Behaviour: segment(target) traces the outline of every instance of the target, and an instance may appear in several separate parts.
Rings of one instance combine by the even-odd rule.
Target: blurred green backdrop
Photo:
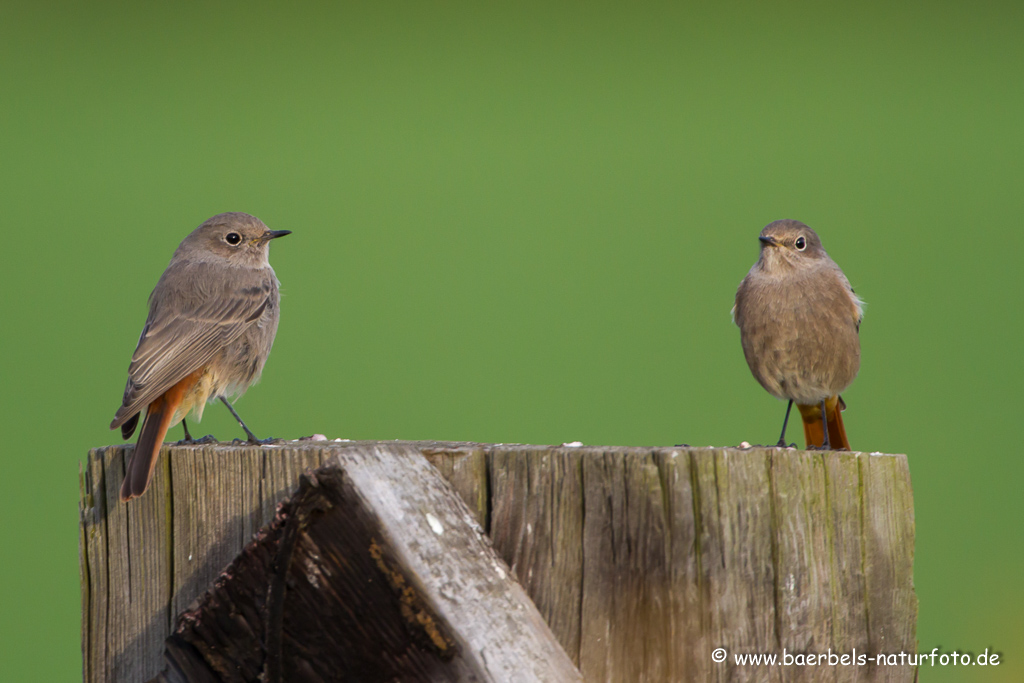
[[[274,244],[272,259],[284,290],[282,325],[263,379],[237,406],[260,435],[551,443],[728,445],[775,440],[784,408],[751,379],[729,313],[736,286],[758,254],[757,233],[770,220],[791,216],[812,225],[867,303],[861,376],[846,393],[846,426],[856,449],[909,453],[916,500],[920,648],[1002,652],[1000,668],[923,670],[924,681],[1021,681],[1024,646],[1024,465],[1016,435],[1021,420],[1024,168],[1024,14],[1017,4],[859,3],[854,7],[736,2],[708,6],[571,3],[398,3],[348,4],[71,3],[19,5],[0,4],[0,324],[3,438],[0,486],[0,665],[4,680],[70,681],[80,678],[77,507],[79,462],[89,448],[119,440],[106,426],[118,404],[150,291],[180,239],[211,214],[241,209],[295,235]],[[211,406],[198,433],[239,436],[224,409]]]

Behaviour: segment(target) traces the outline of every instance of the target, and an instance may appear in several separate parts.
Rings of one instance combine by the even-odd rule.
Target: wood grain
[[[280,508],[271,525],[235,559],[202,600],[179,617],[167,645],[168,669],[159,678],[164,683],[345,680],[430,682],[451,681],[512,681],[559,683],[582,680],[531,602],[489,545],[464,502],[415,448],[357,446],[334,454],[324,452],[325,465],[301,480],[299,492]]]
[[[764,448],[741,449],[559,447],[423,442],[287,443],[281,446],[193,446],[165,449],[153,486],[142,499],[123,505],[116,502],[128,446],[92,450],[82,478],[83,649],[86,681],[145,681],[162,669],[162,644],[178,613],[204,592],[259,528],[273,519],[277,503],[292,495],[302,471],[365,448],[426,456],[446,477],[536,605],[563,648],[588,681],[914,681],[915,671],[908,667],[755,667],[734,665],[733,653],[881,653],[914,651],[917,607],[912,578],[914,522],[910,479],[906,456]],[[726,647],[730,659],[720,664],[710,660],[715,647]]]

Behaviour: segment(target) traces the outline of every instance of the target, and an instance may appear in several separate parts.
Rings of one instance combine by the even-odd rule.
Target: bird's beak
[[[758,239],[766,246],[778,246],[778,243],[773,236],[760,235]]]
[[[276,238],[282,237],[291,234],[291,231],[287,230],[272,230],[266,232],[260,236],[259,240],[264,243]]]

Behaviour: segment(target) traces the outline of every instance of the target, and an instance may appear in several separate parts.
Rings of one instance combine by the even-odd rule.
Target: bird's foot
[[[213,435],[209,434],[198,439],[188,438],[184,438],[176,442],[175,445],[188,445],[209,444],[218,443],[218,440]]]
[[[237,438],[232,441],[232,445],[268,445],[283,444],[286,440],[272,437],[260,440],[253,437],[245,440]]]

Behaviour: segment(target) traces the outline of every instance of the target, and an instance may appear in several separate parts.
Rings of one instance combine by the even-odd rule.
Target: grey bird
[[[807,448],[850,449],[841,415],[846,406],[839,394],[854,381],[860,366],[859,328],[863,315],[863,305],[840,268],[826,253],[817,234],[805,224],[795,220],[780,220],[769,224],[760,233],[761,250],[759,258],[738,287],[732,319],[739,326],[744,354],[753,376],[772,395],[789,401],[779,444],[784,447],[786,426],[793,403],[797,404],[802,416]]]
[[[131,361],[122,403],[109,427],[120,428],[125,440],[133,435],[143,408],[147,412],[119,494],[123,502],[142,495],[150,484],[162,442],[169,428],[184,420],[191,410],[200,421],[206,402],[220,398],[246,432],[250,442],[258,441],[226,399],[241,394],[259,378],[274,341],[279,320],[279,282],[268,261],[269,241],[291,233],[286,230],[271,231],[257,218],[245,213],[223,213],[208,219],[181,242],[149,298],[149,314]],[[186,440],[192,440],[185,423]]]

